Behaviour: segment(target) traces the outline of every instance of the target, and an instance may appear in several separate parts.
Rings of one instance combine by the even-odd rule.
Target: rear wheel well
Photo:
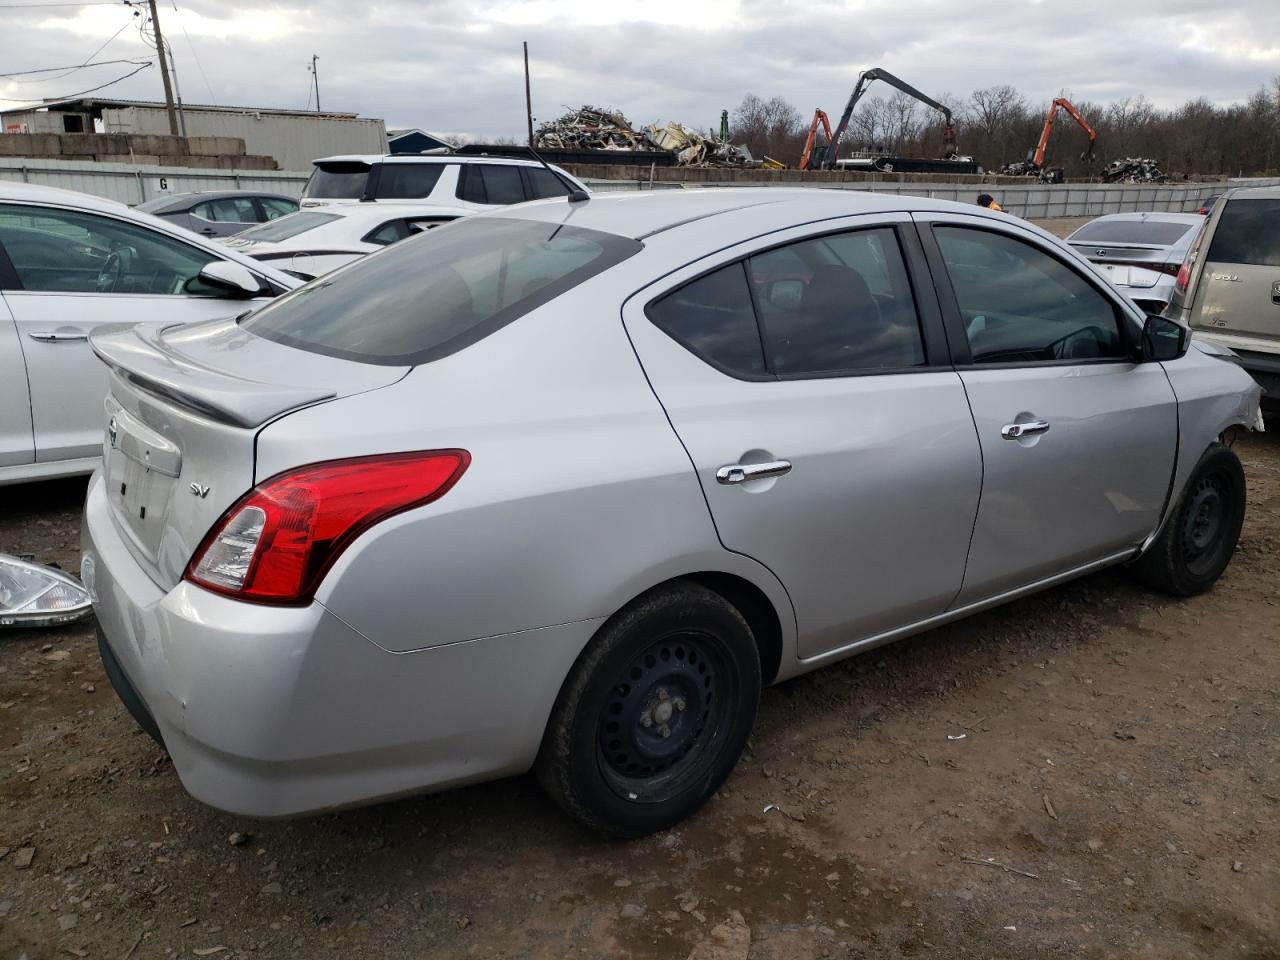
[[[782,650],[782,632],[779,618],[775,607],[762,590],[747,580],[735,575],[716,572],[706,572],[687,575],[681,578],[697,583],[717,593],[735,607],[748,622],[756,641],[760,663],[762,686],[769,686],[777,676],[780,666]]]

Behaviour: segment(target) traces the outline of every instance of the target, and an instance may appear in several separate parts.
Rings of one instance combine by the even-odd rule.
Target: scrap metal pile
[[[1102,181],[1110,183],[1163,183],[1168,181],[1168,176],[1159,168],[1159,161],[1148,158],[1130,158],[1111,161],[1102,172]]]
[[[535,144],[537,148],[627,151],[660,150],[677,154],[677,164],[683,166],[739,166],[756,165],[748,150],[712,136],[703,134],[675,122],[660,126],[653,124],[638,132],[620,111],[587,105],[577,109],[572,109],[557,119],[541,124],[535,134]]]

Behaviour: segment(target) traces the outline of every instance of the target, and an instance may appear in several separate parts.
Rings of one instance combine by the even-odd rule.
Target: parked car
[[[543,198],[568,196],[565,180],[589,194],[585,184],[553,165],[559,177],[536,161],[478,156],[366,155],[329,157],[314,161],[315,168],[303,191],[301,206],[305,208],[341,203],[422,201],[476,211]]]
[[[1195,330],[1197,336],[1233,350],[1243,367],[1263,386],[1270,398],[1280,397],[1280,187],[1230,189],[1207,217],[1178,274],[1167,315]]]
[[[1221,196],[1221,194],[1214,194],[1195,204],[1195,212],[1202,216],[1207,216],[1212,210],[1214,206]]]
[[[410,236],[472,214],[472,209],[419,204],[398,203],[393,205],[377,204],[336,205],[303,210],[267,224],[256,226],[224,241],[227,246],[307,281]]]
[[[1131,563],[1147,583],[1184,597],[1209,589],[1230,561],[1245,509],[1244,476],[1222,433],[1257,423],[1258,387],[1216,347],[1191,347],[1185,327],[1143,314],[1068,246],[1023,221],[943,201],[848,191],[729,189],[537,202],[460,221],[359,261],[238,320],[95,334],[92,346],[112,371],[106,461],[87,491],[82,576],[93,592],[103,661],[125,704],[168,749],[186,789],[210,805],[252,816],[299,814],[536,769],[547,791],[578,821],[612,834],[635,835],[670,826],[705,802],[732,770],[751,730],[762,686],[1112,564]]]
[[[1203,219],[1199,214],[1155,213],[1121,213],[1101,216],[1075,230],[1067,240],[1077,251],[1097,265],[1108,278],[1147,313],[1161,313],[1171,299],[1175,279]]]
[[[51,188],[3,182],[0,186],[0,484],[90,472],[100,461],[103,434],[102,413],[108,378],[86,342],[90,333],[102,326],[133,322],[153,327],[240,313],[300,284],[299,280],[197,236],[176,225],[109,200]]]
[[[241,191],[203,191],[161,196],[137,205],[135,209],[169,220],[189,230],[207,237],[220,237],[234,235],[254,225],[268,222],[298,211],[298,200],[284,195]]]

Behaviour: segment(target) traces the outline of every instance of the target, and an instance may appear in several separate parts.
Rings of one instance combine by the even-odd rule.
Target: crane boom
[[[831,152],[833,143],[832,130],[827,114],[821,109],[817,108],[810,126],[802,154],[798,166],[799,170],[808,170],[812,167],[820,170],[827,153]],[[816,138],[820,124],[827,138],[827,145],[818,145],[816,156],[815,151]]]
[[[836,162],[839,145],[848,127],[853,111],[871,83],[878,80],[896,88],[917,100],[941,112],[944,117],[944,156],[949,158],[957,154],[955,129],[951,110],[947,107],[882,68],[874,67],[860,73],[833,136],[830,147],[821,162],[821,169],[831,169]]]
[[[1048,143],[1058,108],[1065,110],[1085,132],[1089,138],[1088,147],[1082,158],[1092,162],[1094,146],[1097,138],[1095,130],[1090,126],[1075,106],[1068,99],[1060,97],[1053,100],[1050,106],[1042,133],[1036,147],[1032,161],[1035,169],[1039,170],[1043,164]]]

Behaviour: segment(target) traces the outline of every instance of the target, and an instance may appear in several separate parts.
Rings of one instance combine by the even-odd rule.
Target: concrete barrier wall
[[[649,181],[645,178],[587,179],[590,189],[601,192],[714,187],[803,187],[807,189],[849,189],[934,198],[972,204],[980,192],[991,193],[1008,212],[1030,219],[1095,216],[1107,213],[1142,211],[1177,212],[1192,211],[1204,200],[1230,186],[1280,185],[1280,178],[1257,178],[1222,182],[1154,185],[1124,184],[1071,184],[973,183],[871,180],[826,181],[811,183],[802,180],[769,178],[753,181],[742,177],[743,171],[733,171],[735,178],[727,181],[703,180],[692,182]],[[299,196],[310,173],[275,171],[219,171],[165,166],[0,158],[0,180],[27,182],[85,192],[133,205],[164,194],[201,190],[250,189]]]
[[[0,181],[24,182],[83,192],[133,205],[164,195],[203,190],[243,189],[277,193],[299,197],[310,173],[299,172],[212,170],[156,165],[0,158]]]

